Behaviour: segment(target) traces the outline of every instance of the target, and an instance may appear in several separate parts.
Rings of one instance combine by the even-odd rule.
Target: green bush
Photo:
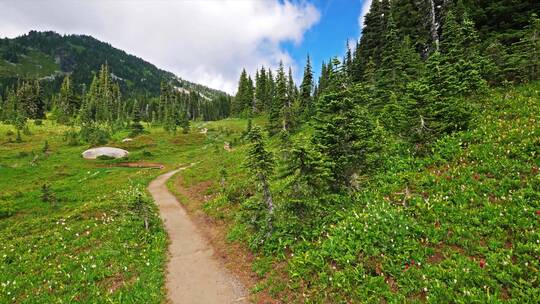
[[[4,219],[12,216],[15,213],[12,210],[7,207],[0,207],[0,219]]]
[[[79,134],[77,131],[73,130],[69,130],[64,132],[63,139],[69,146],[77,146],[80,144],[79,139]]]
[[[80,134],[80,138],[92,146],[102,145],[107,144],[109,140],[111,135],[110,134],[107,130],[103,129],[98,126],[94,125],[89,125],[91,126],[85,126],[81,129]]]

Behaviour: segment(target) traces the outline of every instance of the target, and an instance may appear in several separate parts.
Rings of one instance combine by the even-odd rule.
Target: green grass
[[[257,249],[253,270],[262,280],[252,291],[264,291],[286,302],[325,303],[421,302],[438,303],[533,303],[539,301],[540,211],[540,116],[539,83],[514,88],[495,90],[483,98],[472,101],[477,109],[470,130],[444,137],[434,144],[432,155],[421,158],[410,156],[409,146],[398,140],[388,140],[385,165],[356,194],[329,198],[308,217],[294,213],[281,179],[275,178],[272,183],[277,215],[273,237]],[[243,166],[247,147],[242,138],[248,122],[244,119],[228,119],[216,122],[195,122],[191,133],[170,135],[157,128],[129,143],[120,143],[127,132],[116,134],[111,145],[129,149],[129,160],[164,163],[168,167],[163,170],[112,168],[105,166],[116,161],[86,161],[79,157],[85,146],[69,147],[62,140],[63,128],[46,121],[44,126],[33,126],[22,144],[9,142],[6,133],[10,127],[0,124],[0,238],[0,298],[8,302],[106,302],[157,303],[164,301],[163,278],[166,237],[154,210],[150,231],[145,231],[140,219],[130,211],[128,203],[138,189],[144,189],[149,181],[162,172],[191,163],[195,165],[179,173],[188,187],[212,180],[208,193],[216,197],[202,206],[206,214],[224,221],[231,227],[226,240],[252,246],[256,233],[250,227],[253,203],[257,201],[256,188]],[[40,186],[49,182],[58,200],[58,207],[40,201]],[[268,141],[277,156],[281,145],[276,137]],[[226,171],[226,190],[219,186],[221,168]],[[51,148],[48,155],[40,152],[46,138]],[[111,294],[108,289],[112,282],[123,282]],[[231,153],[223,149],[223,142],[233,143]],[[253,124],[264,125],[266,120],[258,117]],[[198,128],[208,128],[207,135],[198,133]],[[299,135],[310,134],[307,126]]]
[[[15,135],[7,135],[12,126],[0,125],[0,237],[0,303],[54,303],[58,302],[115,303],[159,303],[164,301],[164,267],[167,238],[157,214],[157,210],[153,207],[150,230],[145,231],[142,219],[130,210],[130,202],[138,192],[144,192],[149,181],[162,172],[192,162],[191,158],[200,154],[205,142],[205,136],[197,133],[170,135],[156,128],[130,142],[122,144],[121,140],[125,134],[116,134],[111,145],[128,149],[130,153],[127,161],[160,162],[168,167],[163,170],[108,167],[116,161],[84,160],[80,155],[86,146],[68,146],[63,140],[63,133],[67,128],[44,121],[44,126],[36,126],[31,123],[31,135],[23,136],[23,143],[13,142]],[[55,205],[41,201],[41,188],[44,183],[50,184],[57,201]],[[47,153],[41,152],[46,139],[50,147]]]
[[[291,302],[322,303],[395,303],[412,302],[447,303],[494,303],[498,302],[533,303],[540,301],[540,282],[538,274],[540,267],[540,115],[540,82],[513,88],[494,90],[484,97],[471,101],[476,109],[471,129],[442,138],[434,144],[432,154],[421,158],[412,156],[408,145],[399,140],[389,140],[385,151],[386,161],[380,172],[375,174],[363,188],[349,197],[334,197],[318,206],[314,218],[296,214],[281,180],[277,178],[272,183],[277,215],[273,236],[257,248],[258,261],[253,268],[263,279],[254,292],[265,289],[278,298]],[[245,192],[255,191],[255,187],[247,181],[240,160],[245,157],[245,146],[232,153],[218,157],[231,173],[230,185],[244,190],[230,189],[205,206],[209,214],[233,223],[228,239],[253,245],[255,232],[249,228],[252,202],[258,199]],[[210,173],[204,173],[194,168],[190,177],[216,178]],[[285,275],[267,266],[270,257],[275,266],[285,264]],[[269,142],[274,153],[279,151],[279,141],[273,137]],[[207,170],[219,164],[210,162]],[[300,135],[310,133],[307,127]]]
[[[515,303],[540,302],[540,283],[538,273],[540,266],[540,232],[539,228],[540,192],[539,158],[540,144],[540,102],[539,95],[540,85],[537,83],[512,90],[500,90],[478,101],[479,112],[470,131],[462,132],[441,139],[435,145],[432,156],[420,159],[395,151],[387,161],[387,172],[375,176],[367,188],[355,195],[354,203],[340,211],[321,229],[318,237],[294,244],[289,262],[289,271],[295,291],[304,294],[307,302],[371,302],[490,303],[508,300]]]
[[[60,70],[58,64],[49,56],[38,51],[31,51],[26,55],[20,56],[19,62],[15,64],[0,59],[0,77],[10,77],[29,78],[33,79],[53,75],[55,72]]]

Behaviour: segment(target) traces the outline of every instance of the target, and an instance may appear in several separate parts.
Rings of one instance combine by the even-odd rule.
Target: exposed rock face
[[[122,149],[110,147],[97,147],[99,148],[95,148],[89,149],[87,150],[82,153],[82,157],[86,159],[95,159],[101,156],[105,156],[113,158],[120,158],[125,157],[130,153],[127,151]]]

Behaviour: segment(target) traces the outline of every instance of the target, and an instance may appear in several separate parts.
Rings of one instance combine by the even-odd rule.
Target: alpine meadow
[[[440,303],[540,303],[540,2],[533,0],[390,0],[138,1],[0,1],[0,303]]]

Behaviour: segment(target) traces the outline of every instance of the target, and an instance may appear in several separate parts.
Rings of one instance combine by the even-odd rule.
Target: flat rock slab
[[[247,291],[240,281],[225,269],[214,256],[212,248],[198,230],[174,195],[167,190],[166,181],[180,170],[175,170],[158,177],[150,183],[148,189],[159,208],[166,229],[169,236],[169,260],[167,264],[166,285],[169,303],[178,304],[214,304],[247,303]]]
[[[82,153],[82,157],[86,159],[96,159],[101,156],[105,156],[113,158],[121,158],[125,157],[130,153],[127,151],[119,148],[107,147],[97,147],[99,148],[95,148],[89,149],[87,150]]]

